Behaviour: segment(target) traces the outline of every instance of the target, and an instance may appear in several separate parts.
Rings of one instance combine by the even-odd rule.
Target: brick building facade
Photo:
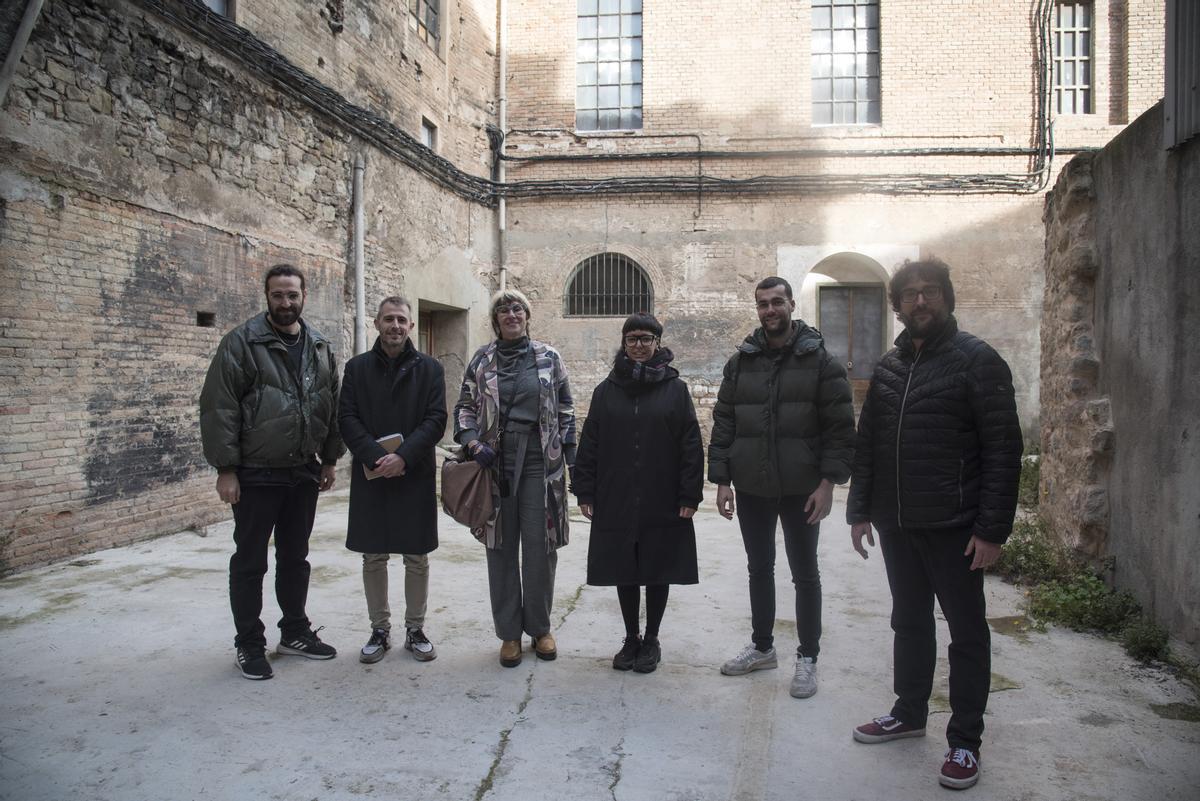
[[[706,408],[727,355],[754,324],[750,289],[765,274],[783,274],[796,286],[801,315],[841,343],[861,370],[896,332],[880,290],[897,261],[934,252],[954,266],[962,325],[995,343],[1014,367],[1024,423],[1036,428],[1043,238],[1041,196],[1062,159],[1045,160],[1050,118],[1058,151],[1101,145],[1161,95],[1162,0],[1097,0],[1088,6],[1090,114],[1040,114],[1038,83],[1050,10],[1046,3],[803,0],[748,4],[614,0],[542,0],[504,0],[505,36],[499,37],[500,5],[489,0],[438,1],[434,30],[401,2],[272,0],[231,4],[233,24],[193,0],[46,0],[0,108],[0,566],[11,569],[210,522],[225,514],[200,454],[195,402],[208,360],[222,333],[261,307],[260,276],[270,263],[294,261],[310,275],[307,317],[333,338],[342,357],[354,350],[353,188],[356,159],[363,157],[367,310],[382,295],[400,291],[416,302],[421,346],[443,360],[453,386],[469,353],[489,336],[485,303],[500,277],[531,295],[534,332],[565,354],[582,408],[613,354],[621,316],[570,316],[565,301],[578,264],[600,253],[622,254],[640,267],[681,369]],[[506,186],[495,186],[488,128],[498,126],[501,91],[507,99]],[[848,87],[867,123],[814,126]],[[822,72],[814,53],[837,65],[847,52],[865,56],[852,86]],[[609,104],[619,130],[593,131]],[[508,63],[504,81],[497,80],[501,43]],[[505,201],[505,231],[497,232],[499,196]]]

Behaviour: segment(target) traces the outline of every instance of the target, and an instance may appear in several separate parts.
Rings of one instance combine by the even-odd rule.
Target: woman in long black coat
[[[592,520],[587,569],[587,584],[617,587],[626,633],[623,646],[613,659],[613,669],[653,672],[662,656],[658,636],[671,584],[693,584],[698,582],[695,535],[692,518],[702,499],[703,445],[689,389],[671,365],[671,351],[659,345],[663,326],[650,314],[634,314],[623,323],[622,344],[609,375],[594,391],[578,449],[572,488],[584,516]],[[644,638],[639,631],[640,586],[646,586],[646,625]]]

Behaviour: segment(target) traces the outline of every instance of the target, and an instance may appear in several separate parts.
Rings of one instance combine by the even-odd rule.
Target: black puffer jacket
[[[916,353],[906,331],[876,366],[859,421],[857,445],[847,509],[848,523],[871,522],[921,529],[972,529],[973,534],[989,542],[1004,543],[1010,534],[1016,508],[1022,444],[1009,365],[985,341],[959,330],[952,315],[943,331]]]
[[[837,485],[849,479],[854,435],[853,408],[845,368],[827,354],[819,331],[801,322],[793,322],[793,334],[783,349],[769,350],[761,327],[748,336],[726,365],[713,414],[713,426],[709,449],[709,480],[716,484],[734,484],[739,491],[766,498],[811,494],[824,477]]]

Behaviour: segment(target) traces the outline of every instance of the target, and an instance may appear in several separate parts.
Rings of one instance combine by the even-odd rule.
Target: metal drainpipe
[[[507,118],[506,76],[507,70],[507,0],[499,0],[499,22],[498,43],[499,65],[498,108],[498,124],[501,134],[501,154],[504,146],[503,139],[506,132]],[[500,291],[505,291],[507,287],[507,249],[506,200],[502,195],[498,202],[498,252],[499,286]],[[505,181],[506,167],[502,158],[498,165],[497,181],[502,185]]]
[[[39,16],[44,0],[29,0],[7,56],[0,70],[0,106],[5,99],[19,65],[30,35]]]
[[[357,153],[354,170],[353,191],[354,234],[353,234],[355,298],[355,354],[365,353],[367,348],[366,343],[364,241],[363,180],[365,165],[362,153]]]

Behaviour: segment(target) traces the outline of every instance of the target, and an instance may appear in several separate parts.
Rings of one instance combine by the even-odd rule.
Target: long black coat
[[[679,517],[680,507],[698,508],[702,500],[703,472],[703,444],[688,387],[669,366],[660,380],[650,383],[634,381],[614,373],[595,388],[583,430],[572,477],[572,490],[580,503],[594,506],[588,555],[587,582],[592,585],[692,584],[698,581],[694,522]]]
[[[1022,441],[1009,365],[985,341],[959,330],[952,316],[944,330],[916,353],[907,330],[896,339],[896,346],[877,363],[860,417],[852,480],[847,503],[847,519],[851,524],[864,522],[918,529],[971,529],[973,534],[993,543],[1004,543],[1011,532],[1017,501]]]
[[[426,554],[438,546],[434,448],[444,433],[447,417],[443,368],[435,359],[414,349],[410,339],[398,360],[388,359],[377,339],[372,350],[347,361],[339,403],[339,420],[343,439],[353,455],[347,548],[358,553]],[[362,465],[372,466],[387,452],[375,439],[397,432],[406,438],[396,451],[406,462],[405,476],[367,480]]]

